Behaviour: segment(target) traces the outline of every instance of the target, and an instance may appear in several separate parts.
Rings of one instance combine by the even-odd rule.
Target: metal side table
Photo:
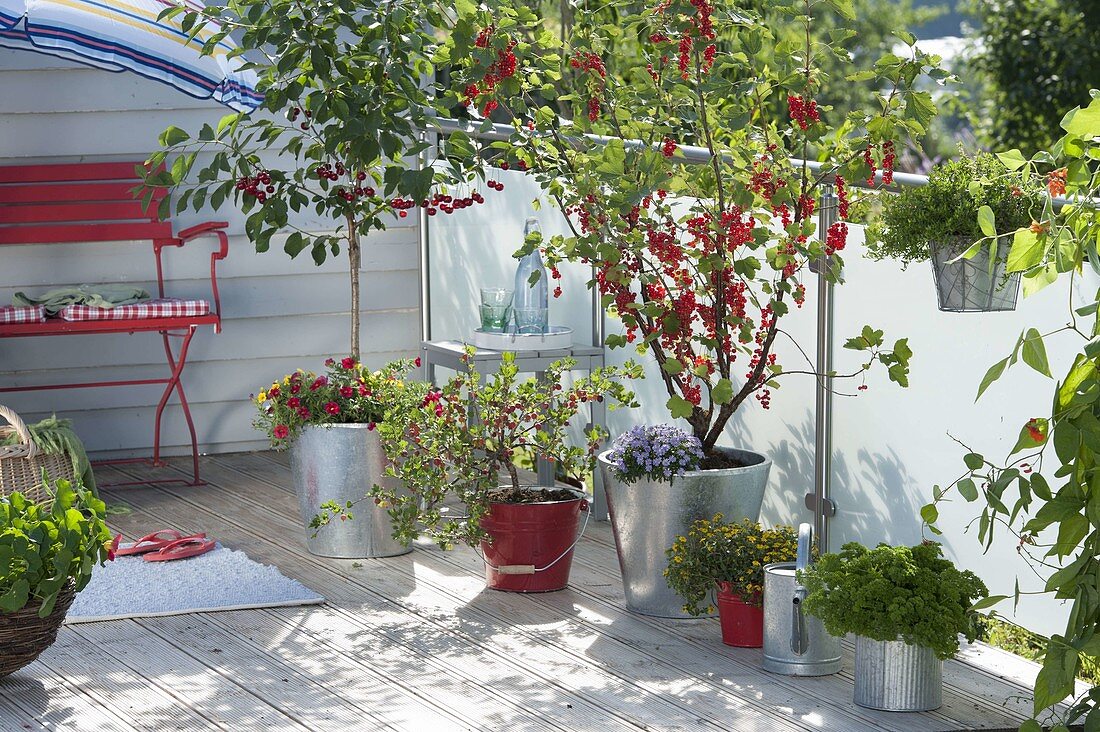
[[[426,379],[436,385],[436,368],[445,368],[456,372],[472,369],[483,377],[496,373],[502,360],[502,351],[477,348],[469,365],[463,361],[467,344],[453,340],[425,341],[421,342],[422,362]],[[575,369],[579,371],[590,371],[604,366],[603,347],[575,344],[570,348],[536,351],[516,352],[515,364],[521,373],[534,373],[538,379],[544,378],[546,368],[555,361],[568,357],[576,361]],[[593,473],[593,519],[607,520],[607,504],[599,468]],[[537,463],[537,480],[539,486],[553,486],[555,471],[552,463],[539,459]],[[591,417],[588,427],[598,426],[606,428],[606,418],[607,408],[605,402],[590,402]]]

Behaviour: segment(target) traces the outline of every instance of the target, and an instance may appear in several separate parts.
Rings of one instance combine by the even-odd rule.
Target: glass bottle
[[[515,277],[513,309],[516,320],[516,331],[520,333],[548,333],[548,275],[542,260],[540,250],[537,248],[519,260]],[[540,232],[538,220],[532,216],[525,221],[524,238],[535,232]],[[539,272],[539,277],[534,284],[529,283],[533,272]]]

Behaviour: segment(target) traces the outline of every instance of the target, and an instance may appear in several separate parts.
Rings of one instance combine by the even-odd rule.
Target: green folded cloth
[[[47,316],[55,316],[66,306],[76,304],[86,305],[94,307],[107,308],[133,304],[152,299],[146,290],[126,285],[83,285],[53,289],[36,298],[31,297],[22,292],[16,292],[12,299],[15,306],[44,306]]]

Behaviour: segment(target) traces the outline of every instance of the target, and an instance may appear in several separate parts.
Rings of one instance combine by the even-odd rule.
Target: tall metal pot
[[[368,424],[337,424],[326,426],[307,426],[291,446],[290,461],[302,521],[306,531],[308,551],[314,555],[342,558],[374,558],[398,555],[412,551],[392,538],[392,525],[388,513],[369,499],[362,500],[375,483],[387,487],[400,486],[400,482],[384,475],[386,459],[377,431],[368,428]],[[330,501],[344,506],[348,501],[358,502],[352,510],[353,520],[334,521],[320,528],[315,536],[308,524],[321,510],[321,505]]]
[[[694,521],[722,513],[728,521],[758,520],[772,462],[765,455],[744,450],[721,449],[745,467],[688,472],[673,479],[671,483],[645,479],[628,485],[618,480],[611,469],[608,450],[598,456],[623,581],[627,610],[641,614],[670,618],[690,618],[683,610],[685,599],[668,587],[664,572],[667,567],[666,551],[678,536],[686,535]]]
[[[855,656],[854,701],[857,705],[878,710],[906,712],[927,711],[939,708],[942,704],[942,662],[930,647],[910,645],[900,640],[880,641],[856,635]]]

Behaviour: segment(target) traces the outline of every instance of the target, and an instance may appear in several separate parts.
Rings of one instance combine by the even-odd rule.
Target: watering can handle
[[[802,602],[806,596],[806,589],[797,579],[797,572],[805,570],[809,567],[812,554],[813,536],[812,524],[802,523],[799,527],[796,561],[796,579],[794,593],[792,600],[792,621],[790,647],[792,652],[799,657],[807,651],[807,642],[804,613],[802,607]]]

